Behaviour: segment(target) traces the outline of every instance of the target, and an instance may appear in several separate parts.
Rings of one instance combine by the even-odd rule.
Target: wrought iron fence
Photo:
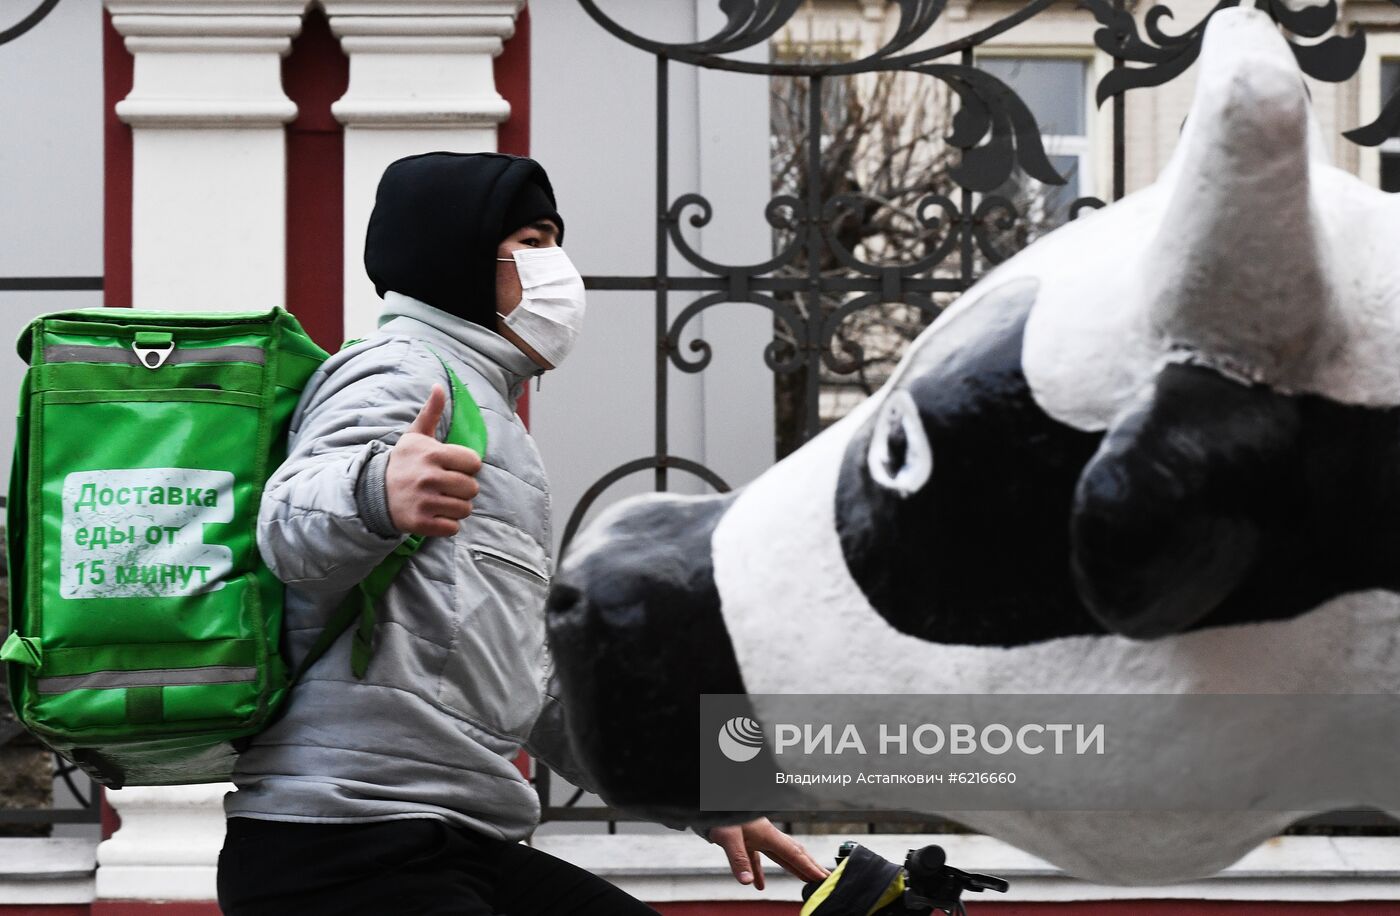
[[[886,302],[903,302],[935,317],[938,294],[960,294],[1008,254],[991,241],[1026,217],[999,191],[1017,171],[1049,186],[1065,182],[1047,155],[1041,131],[1027,104],[1003,81],[976,66],[976,50],[1055,6],[1055,0],[1035,0],[985,27],[933,47],[913,48],[945,13],[946,0],[895,0],[899,23],[882,46],[857,59],[755,62],[729,56],[772,40],[803,6],[803,0],[750,0],[719,3],[727,22],[714,36],[694,42],[661,42],[630,31],[601,10],[595,0],[579,0],[580,5],[605,32],[655,58],[655,271],[646,276],[586,276],[589,290],[653,292],[656,330],[654,452],[611,469],[592,485],[570,512],[563,534],[565,548],[596,501],[622,479],[651,470],[656,490],[667,490],[673,470],[688,473],[723,492],[729,484],[704,464],[671,451],[667,404],[670,371],[702,373],[713,357],[710,343],[698,338],[682,349],[681,338],[693,318],[720,303],[748,303],[769,310],[794,344],[786,352],[776,339],[765,352],[767,367],[780,376],[801,371],[806,375],[800,435],[803,441],[820,431],[818,408],[822,369],[849,374],[862,362],[833,352],[833,341],[851,315]],[[872,263],[844,246],[834,226],[849,217],[860,195],[823,196],[819,181],[809,180],[803,195],[781,194],[770,200],[764,210],[768,225],[788,238],[779,251],[748,264],[722,264],[702,256],[682,234],[683,221],[698,229],[710,223],[714,208],[704,196],[689,191],[673,197],[669,174],[670,74],[676,65],[807,81],[807,172],[821,173],[822,91],[835,80],[863,74],[898,72],[938,81],[960,104],[945,141],[957,160],[949,171],[954,194],[929,193],[916,205],[917,218],[939,236],[919,258],[899,265]],[[1093,45],[1113,58],[1113,68],[1097,85],[1097,103],[1112,106],[1112,200],[1125,193],[1125,93],[1166,83],[1185,72],[1198,56],[1209,17],[1240,0],[1223,0],[1198,22],[1178,35],[1164,30],[1173,13],[1165,4],[1150,7],[1139,22],[1124,0],[1083,0],[1078,6],[1094,21]],[[1258,0],[1285,33],[1304,72],[1319,80],[1341,82],[1356,74],[1366,51],[1364,31],[1327,35],[1339,27],[1337,2],[1295,10],[1280,0]],[[1359,145],[1378,146],[1400,126],[1400,95],[1395,94],[1375,121],[1344,134]],[[1071,202],[1071,216],[1106,205],[1101,198],[1086,195]],[[699,275],[675,276],[670,269],[672,251]],[[841,300],[831,311],[809,306],[825,296]],[[699,294],[673,316],[673,297]],[[822,272],[821,265],[834,260],[843,270]]]
[[[975,64],[979,48],[1054,8],[1056,0],[1031,0],[1005,16],[958,38],[921,48],[920,41],[946,13],[946,0],[892,0],[898,22],[881,46],[860,57],[825,54],[817,61],[736,59],[734,53],[771,43],[802,8],[805,0],[720,0],[725,24],[712,36],[692,42],[662,42],[633,32],[599,8],[597,0],[577,0],[593,22],[619,41],[653,55],[655,63],[655,270],[647,276],[586,276],[588,289],[654,293],[655,351],[654,451],[612,468],[588,488],[569,516],[562,535],[565,550],[593,505],[621,479],[651,471],[655,490],[666,491],[674,471],[693,475],[720,492],[730,486],[704,463],[672,452],[668,426],[668,385],[671,372],[702,373],[712,361],[712,347],[700,338],[681,348],[682,335],[693,318],[720,303],[748,303],[768,310],[793,345],[784,350],[776,336],[763,355],[768,368],[778,375],[804,372],[801,440],[820,432],[818,408],[822,372],[853,372],[860,367],[861,353],[839,355],[832,349],[842,324],[853,315],[886,302],[903,302],[935,317],[939,298],[966,291],[984,271],[1010,254],[992,242],[1026,216],[1000,191],[1017,170],[1049,186],[1065,182],[1049,160],[1040,127],[1027,104],[1005,82]],[[712,220],[713,206],[704,196],[687,190],[674,197],[669,168],[671,74],[678,65],[752,75],[756,92],[767,92],[766,79],[806,80],[806,172],[811,177],[822,173],[823,91],[839,80],[867,74],[901,73],[938,82],[959,104],[945,140],[953,158],[951,194],[930,189],[916,204],[917,219],[936,234],[919,257],[896,265],[874,262],[842,244],[836,225],[862,206],[858,195],[824,196],[821,182],[810,177],[800,194],[778,193],[763,211],[780,244],[746,264],[722,264],[702,256],[682,233],[683,221],[700,230]],[[1097,83],[1096,102],[1111,106],[1111,199],[1120,199],[1126,191],[1126,92],[1166,84],[1188,70],[1200,52],[1206,24],[1213,15],[1242,1],[1224,0],[1179,34],[1165,28],[1175,18],[1168,5],[1153,5],[1139,16],[1130,0],[1079,0],[1079,14],[1091,19],[1093,46],[1112,58],[1112,69]],[[1337,1],[1294,10],[1282,0],[1242,0],[1264,10],[1281,27],[1304,73],[1321,81],[1342,82],[1356,74],[1365,56],[1366,36],[1359,27],[1343,34]],[[552,803],[550,773],[539,765],[536,781],[547,821],[606,821],[612,831],[625,816],[607,808],[579,808],[580,791],[559,804]],[[1378,146],[1400,127],[1400,98],[1397,91],[1374,121],[1343,134],[1359,145]],[[1397,822],[1373,812],[1343,812],[1305,821],[1364,831],[1395,831]],[[864,824],[927,821],[904,814],[869,812]],[[1071,202],[1071,218],[1106,202],[1086,195]],[[791,816],[794,820],[851,821],[851,813]],[[686,277],[671,273],[673,253],[687,265]],[[683,295],[694,298],[673,314],[672,300]],[[830,308],[813,307],[824,298],[838,303]],[[835,262],[841,269],[823,272],[821,264]]]

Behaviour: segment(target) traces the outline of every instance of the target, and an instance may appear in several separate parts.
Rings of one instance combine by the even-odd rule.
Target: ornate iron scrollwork
[[[843,334],[861,311],[900,302],[928,320],[936,316],[941,300],[968,288],[984,270],[1003,261],[1028,240],[1028,207],[1012,190],[1023,177],[1051,186],[1067,184],[1052,162],[1033,112],[1003,79],[974,65],[974,50],[1052,8],[1056,0],[1033,0],[980,29],[933,46],[918,45],[946,12],[946,0],[895,0],[898,21],[879,47],[852,58],[753,60],[735,54],[773,41],[804,6],[803,0],[717,0],[724,21],[712,35],[692,41],[666,42],[641,36],[602,11],[597,0],[578,0],[584,11],[610,35],[657,58],[658,140],[658,275],[644,278],[589,278],[591,289],[653,289],[657,298],[657,451],[651,459],[637,459],[603,477],[573,516],[567,534],[605,488],[631,473],[651,468],[664,489],[668,469],[681,469],[707,481],[714,476],[700,465],[667,453],[666,371],[701,372],[713,361],[712,345],[701,336],[682,342],[696,317],[723,303],[753,304],[772,313],[776,332],[762,354],[767,367],[782,378],[805,378],[809,399],[816,399],[819,373],[857,373],[866,359],[865,347]],[[784,187],[765,205],[764,216],[777,241],[770,256],[748,264],[726,264],[704,255],[682,229],[708,226],[714,214],[710,201],[695,192],[669,198],[664,164],[668,111],[667,66],[675,64],[807,82],[807,94],[794,111],[806,169],[822,161],[822,86],[840,78],[895,73],[936,80],[958,104],[945,124],[949,187],[913,187],[873,194],[869,188],[838,188]],[[1126,0],[1080,0],[1098,25],[1092,41],[1117,63],[1096,85],[1099,104],[1135,89],[1165,84],[1185,71],[1196,60],[1209,17],[1242,0],[1224,0],[1179,35],[1168,30],[1174,13],[1164,4],[1153,5],[1139,20],[1127,10]],[[1333,82],[1355,74],[1365,50],[1364,33],[1337,34],[1338,0],[1296,9],[1283,0],[1251,0],[1278,22],[1306,74]],[[916,247],[893,258],[879,244],[872,250],[853,223],[891,214],[906,220]],[[1400,100],[1391,100],[1377,121],[1347,134],[1359,143],[1378,143],[1400,126]],[[1115,107],[1115,188],[1121,187],[1124,142],[1120,110]],[[1062,212],[1071,220],[1106,204],[1094,196],[1079,196]],[[666,265],[673,250],[692,274],[674,278]],[[681,292],[696,294],[676,315],[669,313],[668,299]],[[812,407],[805,418],[805,436],[818,432],[818,416]]]
[[[1091,10],[1101,27],[1095,34],[1095,45],[1118,60],[1146,65],[1120,68],[1105,76],[1096,89],[1099,104],[1113,96],[1133,89],[1163,85],[1186,71],[1198,56],[1207,23],[1220,10],[1239,5],[1240,0],[1222,0],[1206,16],[1184,33],[1173,35],[1163,30],[1162,21],[1175,18],[1171,10],[1162,4],[1151,7],[1144,17],[1145,38],[1140,34],[1133,15],[1108,0],[1081,0],[1081,4]],[[1292,8],[1282,0],[1263,0],[1258,4],[1285,32],[1303,73],[1326,82],[1342,82],[1355,75],[1364,57],[1366,45],[1364,30],[1358,29],[1350,35],[1333,35],[1320,41],[1297,41],[1293,38],[1319,39],[1338,25],[1339,9],[1336,0],[1329,0],[1325,5]]]

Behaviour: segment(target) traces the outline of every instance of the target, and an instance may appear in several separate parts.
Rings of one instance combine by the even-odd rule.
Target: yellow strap
[[[868,916],[893,903],[902,895],[905,889],[905,878],[902,870],[895,880],[889,886],[885,892],[868,912]]]
[[[830,896],[844,872],[848,859],[843,859],[839,865],[807,900],[800,912],[799,916],[813,916],[817,908]]]

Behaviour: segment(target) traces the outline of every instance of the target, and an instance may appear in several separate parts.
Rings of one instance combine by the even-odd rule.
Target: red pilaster
[[[527,6],[518,16],[514,36],[504,44],[503,52],[494,60],[494,77],[498,91],[511,107],[511,117],[498,128],[498,151],[515,155],[528,156],[530,144],[530,69],[531,65],[530,42],[530,12]],[[517,404],[517,412],[525,424],[529,426],[529,386]]]
[[[498,129],[498,148],[500,152],[524,156],[529,154],[530,134],[530,12],[527,7],[518,15],[514,35],[504,45],[503,51],[494,61],[494,77],[498,91],[511,107],[511,117]]]
[[[306,13],[301,31],[282,65],[283,88],[298,107],[298,116],[287,128],[286,307],[296,315],[311,336],[330,353],[338,349],[343,339],[343,187],[344,129],[330,113],[331,104],[344,94],[349,80],[349,64],[320,6],[312,6]]]
[[[104,133],[104,305],[111,307],[130,307],[132,303],[132,129],[117,118],[114,105],[130,93],[133,83],[134,60],[124,46],[124,40],[112,25],[110,14],[103,10]]]

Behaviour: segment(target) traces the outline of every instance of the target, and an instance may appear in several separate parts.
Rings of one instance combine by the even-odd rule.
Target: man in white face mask
[[[514,408],[528,378],[560,365],[577,339],[584,313],[583,281],[561,247],[565,227],[545,171],[533,160],[504,155],[437,152],[391,163],[380,183],[366,241],[365,266],[385,304],[376,334],[331,356],[309,383],[292,419],[287,460],[268,482],[261,503],[257,546],[271,569],[287,586],[284,653],[295,668],[349,592],[412,534],[424,538],[373,608],[372,626],[353,627],[307,670],[291,693],[282,718],[242,753],[226,807],[228,830],[219,870],[219,902],[225,914],[512,914],[516,916],[641,916],[654,911],[595,876],[519,843],[539,821],[538,798],[515,764],[522,748],[580,786],[593,785],[573,756],[562,707],[554,696],[543,615],[553,548],[548,482],[540,455]],[[809,881],[825,873],[767,819],[711,832],[740,880],[762,887],[761,851]],[[450,440],[474,418],[473,401],[486,428],[483,454]]]
[[[496,276],[497,332],[513,343],[543,369],[552,369],[561,364],[577,340],[585,313],[584,289],[582,279],[563,249],[558,246],[560,229],[549,217],[541,217],[511,233],[498,247]]]

